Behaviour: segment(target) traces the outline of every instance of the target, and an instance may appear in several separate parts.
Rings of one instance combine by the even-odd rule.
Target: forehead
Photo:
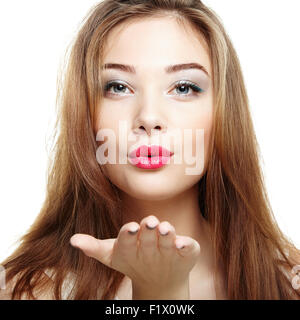
[[[192,61],[201,63],[211,74],[211,67],[207,44],[203,36],[197,32],[186,22],[179,24],[174,17],[148,17],[150,18],[135,19],[122,23],[111,30],[105,42],[102,59],[104,63],[109,62],[123,63],[137,66],[137,72],[139,67],[144,68],[162,68],[167,65],[182,63],[187,63]]]

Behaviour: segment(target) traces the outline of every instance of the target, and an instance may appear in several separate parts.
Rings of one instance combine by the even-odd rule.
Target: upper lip
[[[143,145],[134,150],[129,153],[129,157],[132,158],[143,156],[172,156],[174,153],[163,147],[158,145],[153,145],[149,146],[145,145]]]

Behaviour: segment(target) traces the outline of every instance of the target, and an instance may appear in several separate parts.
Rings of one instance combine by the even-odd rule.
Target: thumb
[[[81,249],[84,253],[86,255],[95,259],[111,268],[111,260],[114,244],[116,240],[115,238],[100,240],[102,239],[97,239],[92,236],[85,234],[81,234],[80,233],[73,235],[70,239],[70,244],[75,247]]]

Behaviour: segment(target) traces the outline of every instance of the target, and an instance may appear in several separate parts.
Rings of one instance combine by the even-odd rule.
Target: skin
[[[103,58],[103,63],[119,63],[131,65],[136,68],[136,75],[116,70],[103,70],[103,85],[112,79],[123,84],[126,88],[111,87],[101,103],[95,125],[96,132],[102,128],[110,128],[115,132],[117,140],[116,156],[118,160],[119,148],[118,137],[119,119],[126,120],[128,131],[139,138],[139,145],[152,144],[152,138],[156,135],[161,138],[168,135],[173,129],[192,129],[193,135],[183,147],[192,146],[194,157],[196,148],[196,128],[204,129],[204,169],[196,175],[185,175],[185,168],[194,167],[183,162],[179,164],[170,163],[159,169],[146,170],[138,168],[129,163],[125,164],[103,164],[106,175],[118,189],[124,204],[123,219],[124,223],[116,239],[96,239],[88,235],[76,234],[71,239],[71,244],[81,249],[87,255],[126,275],[132,285],[132,299],[214,299],[215,290],[210,287],[211,271],[213,262],[210,238],[210,227],[201,214],[198,203],[198,183],[205,172],[209,160],[207,156],[212,126],[213,102],[211,72],[211,64],[206,44],[202,37],[187,25],[182,29],[172,17],[161,17],[134,21],[129,24],[118,26],[109,33]],[[166,74],[164,68],[170,64],[191,63],[199,63],[207,69],[208,75],[202,70],[192,69]],[[189,80],[205,91],[199,94],[187,86],[183,93],[174,87],[179,80]],[[128,142],[128,146],[121,146],[126,153],[135,142]],[[137,230],[137,234],[129,235],[128,230]],[[184,249],[178,249],[175,244],[184,245]],[[147,224],[155,228],[151,230],[146,227]],[[171,144],[170,150],[176,150]]]

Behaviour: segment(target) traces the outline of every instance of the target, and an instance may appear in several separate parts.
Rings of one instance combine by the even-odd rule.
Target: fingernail
[[[128,233],[131,235],[133,235],[137,233],[139,229],[135,229],[137,230],[128,230]]]
[[[155,229],[158,224],[157,222],[148,222],[147,224],[146,222],[146,227],[150,230],[151,230]]]
[[[164,236],[169,234],[169,230],[167,230],[163,231],[159,230],[161,236],[162,234]]]
[[[185,247],[185,245],[178,243],[180,244],[176,243],[176,247],[177,249],[181,249]]]

